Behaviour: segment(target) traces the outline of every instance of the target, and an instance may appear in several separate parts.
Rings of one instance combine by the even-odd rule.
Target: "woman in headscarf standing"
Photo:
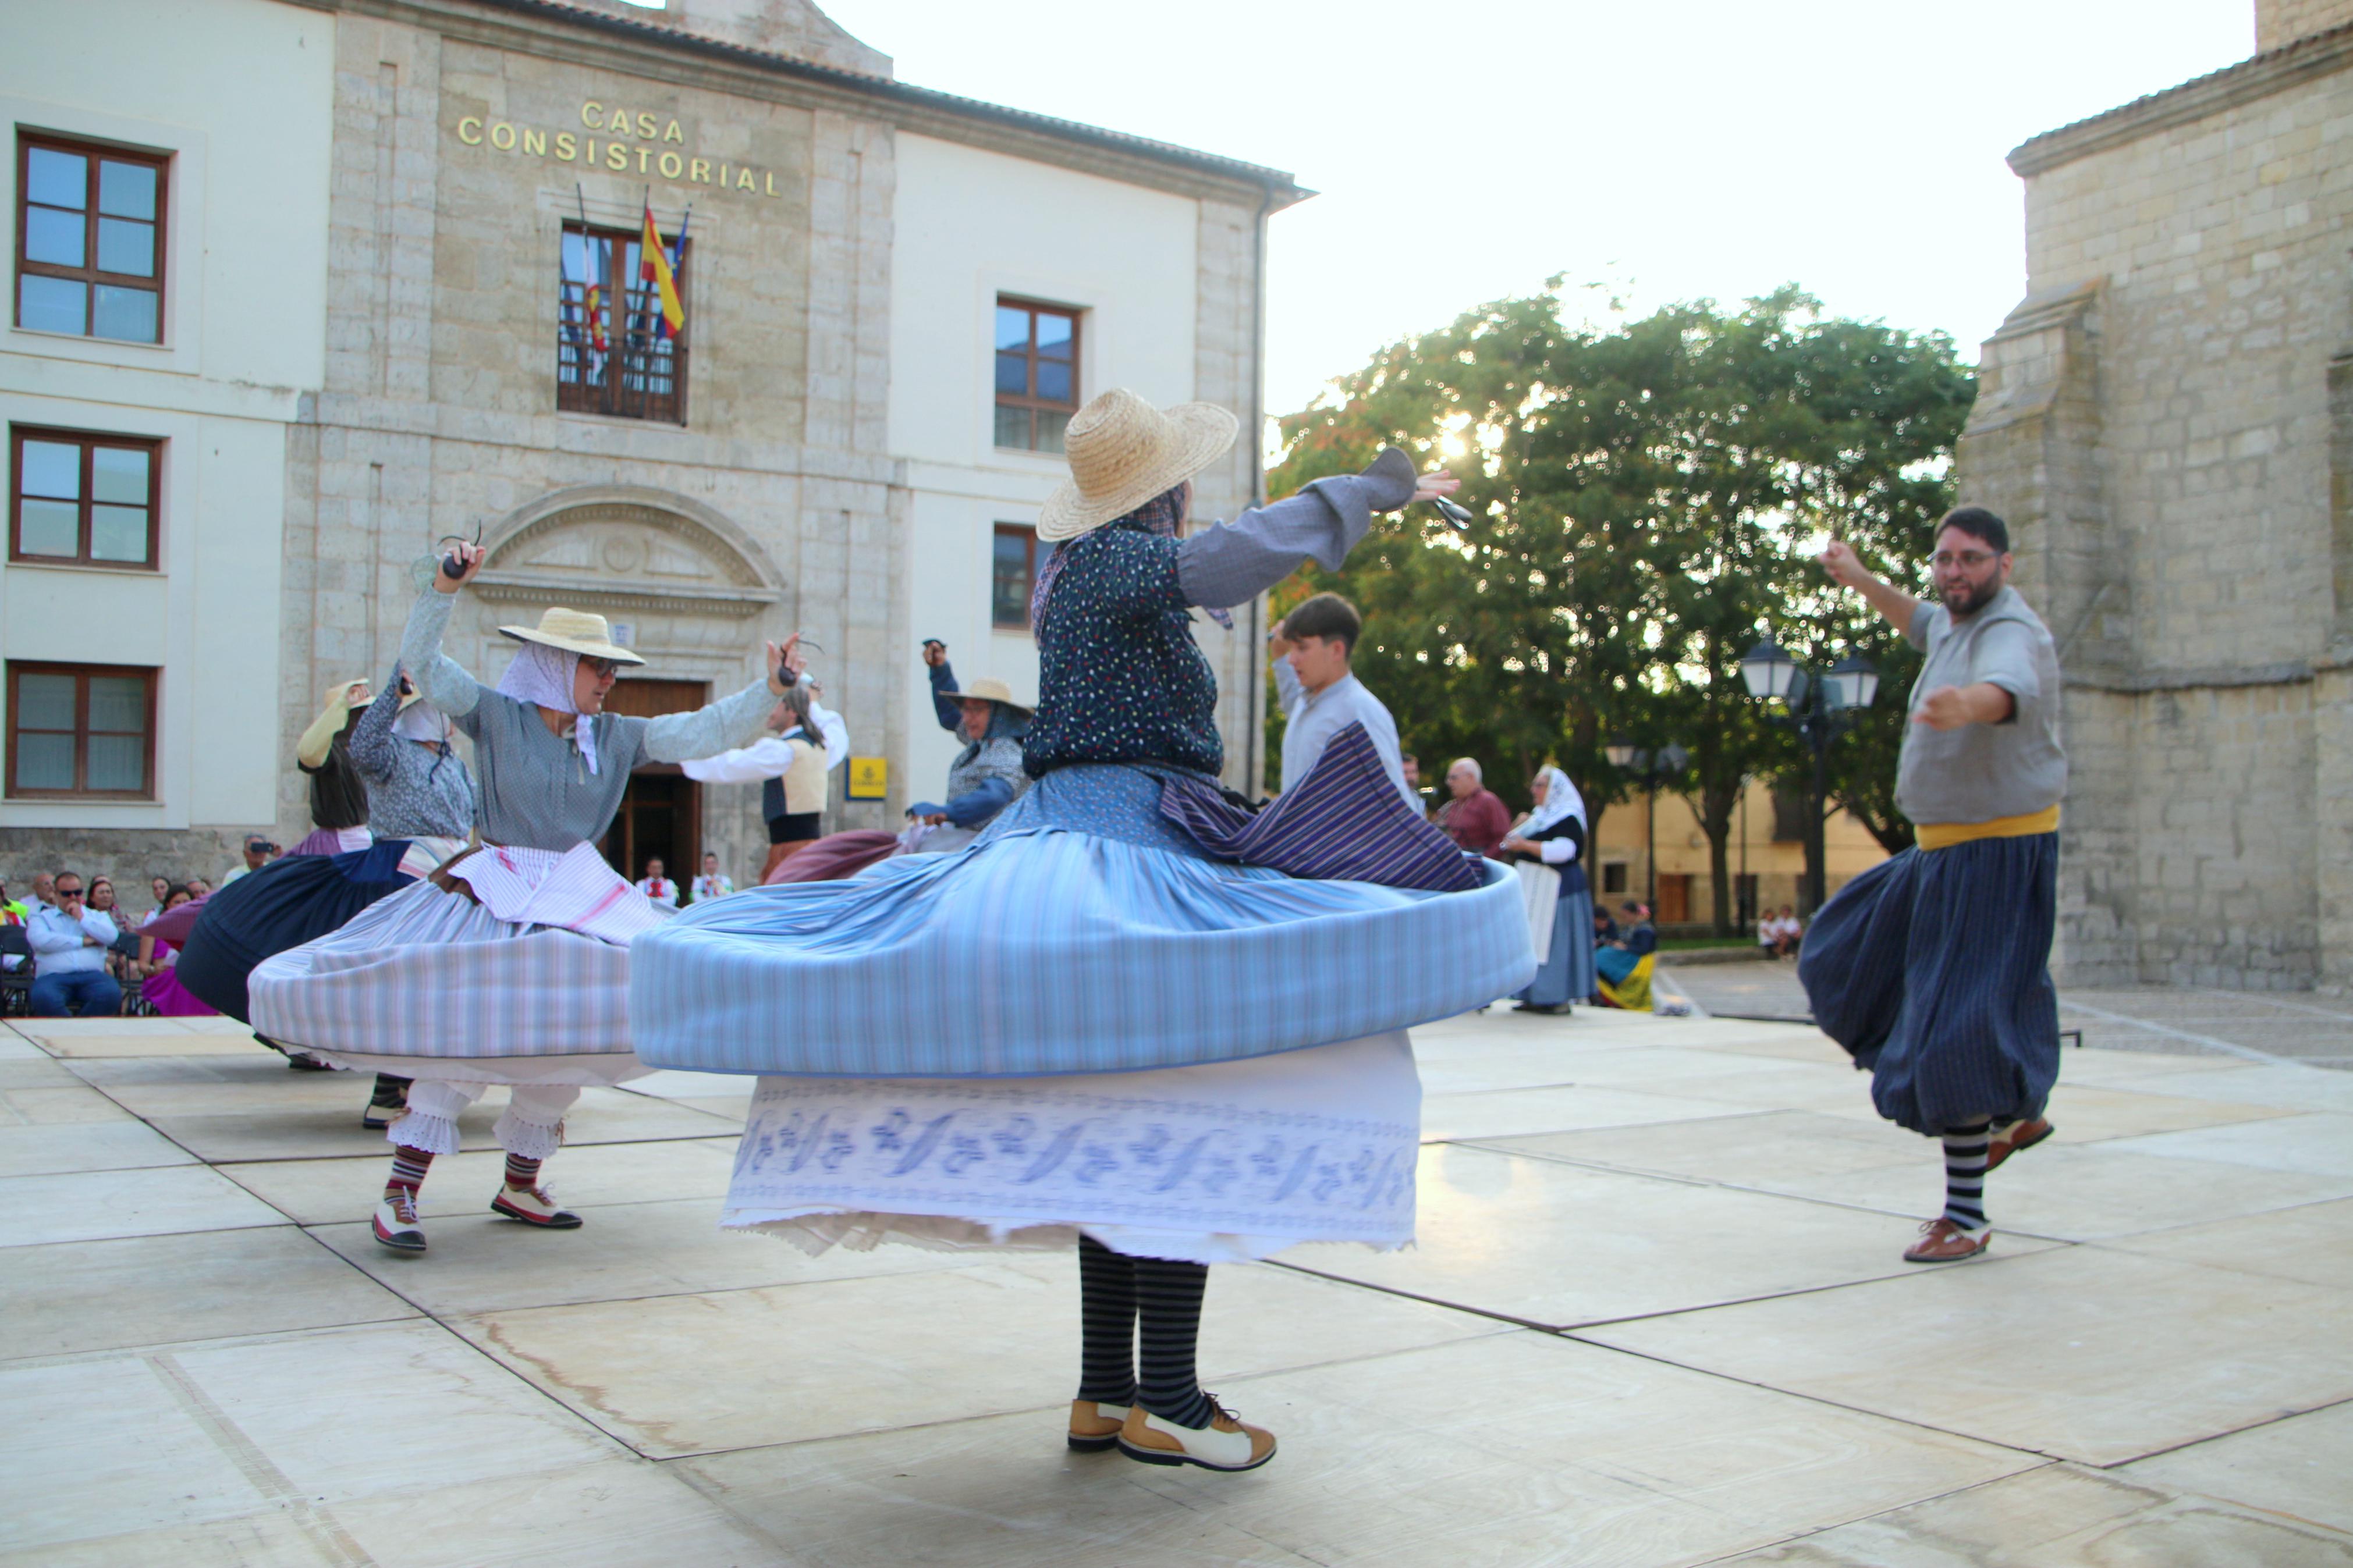
[[[1456,488],[1443,472],[1420,479],[1402,451],[1228,524],[1181,538],[1195,475],[1231,446],[1239,421],[1209,404],[1161,410],[1116,390],[1082,409],[1066,431],[1071,479],[1046,503],[1039,536],[1058,545],[1033,595],[1041,697],[1024,744],[1030,788],[960,853],[893,858],[849,880],[773,885],[689,911],[636,943],[632,1003],[649,1063],[762,1074],[722,1223],[781,1234],[811,1250],[896,1238],[929,1247],[1079,1247],[1083,1337],[1067,1443],[1156,1464],[1248,1470],[1272,1457],[1272,1435],[1240,1423],[1198,1386],[1194,1352],[1208,1266],[1322,1239],[1394,1248],[1411,1241],[1420,1092],[1406,1028],[1517,988],[1534,968],[1515,881],[1461,853],[1402,800],[1359,726],[1336,735],[1315,769],[1265,816],[1320,802],[1350,825],[1352,875],[1419,856],[1419,880],[1310,879],[1214,858],[1188,808],[1220,800],[1215,676],[1192,635],[1192,605],[1219,616],[1293,573],[1303,554],[1335,568],[1379,511]],[[1319,819],[1300,825],[1312,849],[1331,846]]]
[[[1592,907],[1583,853],[1588,832],[1581,795],[1561,769],[1549,764],[1539,771],[1532,784],[1534,808],[1504,839],[1499,848],[1508,857],[1546,868],[1557,877],[1557,888],[1546,952],[1535,979],[1518,994],[1516,1010],[1547,1014],[1570,1012],[1574,1002],[1592,996],[1596,984]]]
[[[712,754],[751,739],[798,669],[797,640],[766,647],[767,676],[697,711],[650,719],[605,714],[603,705],[621,666],[644,660],[613,643],[604,617],[557,607],[536,626],[499,628],[522,646],[495,690],[481,686],[441,649],[455,595],[480,570],[482,549],[460,543],[418,599],[404,633],[401,663],[417,689],[476,743],[481,845],[370,908],[332,934],[268,960],[254,972],[250,986],[256,1027],[343,1067],[412,1078],[405,1112],[386,1131],[395,1148],[392,1170],[373,1220],[376,1240],[398,1251],[426,1249],[414,1200],[433,1158],[459,1151],[458,1117],[494,1084],[509,1085],[509,1103],[492,1130],[509,1159],[492,1212],[541,1228],[577,1228],[581,1218],[555,1205],[539,1181],[540,1164],[561,1145],[565,1113],[586,1086],[620,1082],[646,1071],[632,1052],[628,1002],[629,941],[669,918],[604,861],[595,847],[615,817],[633,767]]]

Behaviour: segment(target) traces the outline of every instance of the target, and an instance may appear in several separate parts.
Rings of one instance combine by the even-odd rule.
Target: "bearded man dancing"
[[[2056,994],[2047,968],[2055,921],[2056,829],[2068,772],[2059,736],[2060,672],[2051,634],[2009,583],[2013,565],[2005,523],[1986,509],[1964,506],[1940,521],[1931,563],[1938,603],[1926,604],[1872,574],[1844,542],[1832,542],[1820,560],[1838,584],[1854,589],[1925,654],[1900,753],[1896,805],[1915,824],[1916,846],[1853,879],[1817,916],[1798,971],[1820,1026],[1872,1073],[1874,1105],[1888,1120],[1943,1141],[1947,1177],[1947,1206],[1904,1258],[1918,1264],[1961,1260],[1981,1254],[1991,1240],[1982,1200],[1986,1172],[2052,1133],[2043,1111],[2059,1067]]]

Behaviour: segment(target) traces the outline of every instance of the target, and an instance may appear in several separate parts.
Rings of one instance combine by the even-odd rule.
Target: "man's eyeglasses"
[[[76,899],[81,899],[84,895],[84,889],[79,888],[69,889],[60,888],[55,889],[55,896],[60,900]]]
[[[1957,566],[1972,572],[1979,570],[1999,557],[1996,552],[1982,551],[1969,551],[1957,553],[1939,551],[1929,557],[1929,564],[1934,570],[1942,571]]]

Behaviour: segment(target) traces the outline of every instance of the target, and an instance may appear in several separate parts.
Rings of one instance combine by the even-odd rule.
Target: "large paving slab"
[[[547,1164],[543,1184],[568,1209],[691,1199],[703,1200],[702,1217],[707,1219],[725,1192],[737,1146],[736,1137],[628,1142],[598,1148],[594,1156],[574,1155]],[[314,1226],[363,1221],[371,1216],[388,1173],[388,1152],[373,1146],[368,1154],[337,1159],[272,1161],[217,1165],[216,1169],[300,1224]],[[419,1214],[428,1221],[447,1215],[480,1216],[503,1180],[504,1154],[496,1149],[437,1157],[419,1195]],[[0,1153],[5,1153],[5,1134],[0,1132]]]
[[[274,1098],[269,1091],[285,1085],[251,1086],[246,1108],[210,1115],[156,1115],[156,1129],[209,1162],[227,1163],[284,1159],[305,1160],[389,1152],[384,1131],[366,1131],[359,1122],[367,1086],[339,1074],[331,1087],[346,1089],[326,1107],[307,1106],[294,1097]],[[694,1107],[607,1088],[586,1089],[565,1120],[568,1147],[668,1139],[702,1139],[729,1131],[732,1123]],[[492,1129],[506,1102],[503,1089],[495,1088],[459,1119],[461,1149],[496,1148]]]
[[[1977,1262],[1831,1290],[1582,1330],[1579,1337],[1793,1393],[2058,1458],[2109,1466],[2353,1397],[2353,1294],[2269,1278],[2091,1247],[2071,1247],[1994,1263]]]
[[[2353,1534],[2353,1402],[2281,1420],[2139,1461],[2116,1472],[2125,1479],[2188,1490]]]
[[[1282,1258],[1299,1268],[1525,1323],[1552,1327],[1604,1321],[1826,1288],[1907,1271],[1899,1258],[1917,1223],[1895,1216],[1678,1179],[1577,1166],[1468,1145],[1425,1147],[1419,1169],[1419,1211],[1416,1247],[1388,1256],[1341,1246],[1302,1246]]]
[[[1743,1564],[1784,1564],[1795,1568],[2343,1568],[2353,1562],[2353,1539],[2296,1521],[2067,1466],[2052,1466],[1859,1521],[1733,1560]]]
[[[2337,1200],[2205,1224],[2116,1237],[2099,1244],[2116,1249],[2318,1285],[2353,1293],[2353,1200]]]
[[[34,1246],[13,1250],[0,1268],[0,1322],[7,1325],[0,1357],[20,1359],[188,1341],[211,1340],[414,1317],[415,1309],[293,1227],[281,1226]]]
[[[1247,1478],[1215,1477],[1056,1455],[1060,1411],[946,1424],[911,1432],[683,1461],[702,1484],[773,1536],[805,1547],[813,1562],[858,1568],[898,1563],[1167,1563],[1232,1560],[1250,1563],[1650,1564],[1693,1563],[2010,1473],[2039,1462],[2027,1457],[1522,1331],[1219,1384],[1219,1394],[1279,1430],[1282,1449],[1273,1466]]]
[[[155,1169],[98,1171],[0,1178],[0,1249],[49,1243],[286,1224],[285,1217],[216,1172],[201,1166],[170,1166]]]
[[[1031,1409],[1065,1413],[1077,1378],[1078,1300],[1074,1261],[1067,1256],[1002,1254],[923,1277],[918,1291],[899,1277],[845,1279],[759,1289],[485,1314],[452,1325],[555,1397],[653,1458],[785,1443]],[[1219,1269],[1200,1346],[1201,1376],[1214,1387],[1220,1380],[1510,1331],[1492,1321],[1261,1267]],[[831,1370],[822,1380],[810,1377],[814,1354]],[[737,1353],[713,1356],[714,1343],[741,1347]]]

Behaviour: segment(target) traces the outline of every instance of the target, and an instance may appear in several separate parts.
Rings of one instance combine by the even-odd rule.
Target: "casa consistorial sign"
[[[458,141],[470,147],[485,147],[493,153],[568,163],[761,197],[781,197],[774,169],[700,155],[688,142],[678,118],[586,100],[578,111],[582,129],[553,129],[468,113],[451,128]]]

